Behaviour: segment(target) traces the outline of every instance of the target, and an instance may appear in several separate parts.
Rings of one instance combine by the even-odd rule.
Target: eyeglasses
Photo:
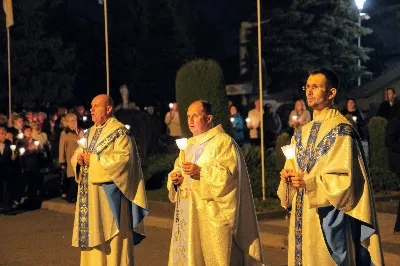
[[[309,90],[314,91],[318,89],[324,90],[326,88],[315,84],[312,85],[306,85],[302,86],[302,90],[304,91],[308,91],[306,90],[311,91]]]

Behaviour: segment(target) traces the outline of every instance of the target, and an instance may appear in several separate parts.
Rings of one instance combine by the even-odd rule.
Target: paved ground
[[[73,215],[57,212],[45,210],[40,210],[18,214],[15,216],[8,216],[0,215],[0,265],[5,266],[74,266],[79,265],[79,252],[77,248],[71,247],[71,233],[73,221]],[[150,226],[147,230],[148,237],[138,246],[135,249],[135,265],[142,266],[163,266],[167,265],[168,253],[171,230],[158,227]],[[268,258],[268,265],[285,265],[287,254],[285,250],[274,248],[264,246],[264,253],[266,258]]]

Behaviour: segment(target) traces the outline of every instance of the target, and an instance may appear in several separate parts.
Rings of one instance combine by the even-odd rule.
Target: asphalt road
[[[15,216],[8,216],[0,215],[0,265],[9,266],[74,266],[79,265],[79,249],[71,247],[71,240],[73,220],[72,215],[44,210],[38,210],[30,212],[22,213]],[[171,234],[170,230],[162,229],[155,227],[146,227],[147,237],[141,244],[135,247],[135,266],[163,266],[167,265],[170,240]],[[287,252],[283,250],[268,247],[264,247],[264,255],[267,260],[267,265],[285,265],[287,262]]]

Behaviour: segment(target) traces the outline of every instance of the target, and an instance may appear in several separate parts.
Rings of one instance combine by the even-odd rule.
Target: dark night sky
[[[197,47],[203,47],[201,53],[201,57],[213,57],[221,64],[224,70],[227,82],[233,82],[237,76],[238,72],[238,46],[240,22],[251,18],[255,18],[256,10],[256,1],[240,0],[190,0],[191,5],[196,11],[201,20],[206,24],[204,30],[207,31],[210,26],[214,28],[213,38],[201,40]],[[68,4],[72,12],[77,12],[78,15],[97,23],[103,23],[103,19],[102,6],[97,3],[97,0],[69,0]],[[364,7],[365,11],[373,13],[378,8],[398,3],[399,0],[367,0]],[[380,39],[385,43],[396,43],[395,40],[390,39],[393,34],[386,28],[374,28],[375,34],[369,38],[376,38],[376,32],[378,31]],[[292,0],[262,0],[262,3],[265,8],[281,5],[286,6]],[[208,46],[213,48],[208,51]],[[366,26],[374,20],[365,24]],[[368,37],[364,40],[368,42]],[[94,92],[88,92],[89,95]],[[390,20],[385,22],[390,23]],[[86,67],[82,66],[83,70]]]

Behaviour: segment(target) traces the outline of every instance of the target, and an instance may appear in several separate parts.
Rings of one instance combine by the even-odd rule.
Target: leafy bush
[[[375,168],[370,168],[370,176],[372,185],[375,192],[390,190],[391,191],[399,191],[400,189],[400,180],[395,173],[388,171],[390,170],[379,168],[377,168],[373,167]]]
[[[229,119],[228,100],[225,89],[223,72],[218,63],[213,60],[208,60],[201,59],[188,62],[178,70],[176,80],[176,98],[178,103],[178,107],[183,136],[191,136],[187,123],[186,113],[189,106],[193,101],[200,100],[205,100],[210,102],[213,106],[214,119],[213,120],[215,125],[222,124],[223,128],[229,133],[232,127],[231,123]]]
[[[379,167],[385,169],[389,169],[388,151],[385,145],[385,139],[387,124],[387,120],[381,117],[373,117],[370,121],[368,125],[369,134],[370,140],[370,162],[372,167]]]
[[[143,172],[146,185],[146,189],[151,190],[158,189],[164,186],[168,173],[173,169],[175,160],[178,156],[178,153],[173,153],[169,154],[166,154],[150,156],[146,157],[142,163]]]
[[[248,171],[252,188],[253,196],[255,198],[262,198],[262,182],[261,175],[262,177],[261,168],[261,154],[260,147],[254,146],[247,146],[243,148],[243,155],[244,155]],[[276,192],[279,185],[280,179],[279,171],[275,167],[275,160],[276,158],[275,153],[266,153],[265,158],[265,178],[266,196],[275,198],[277,197]]]

